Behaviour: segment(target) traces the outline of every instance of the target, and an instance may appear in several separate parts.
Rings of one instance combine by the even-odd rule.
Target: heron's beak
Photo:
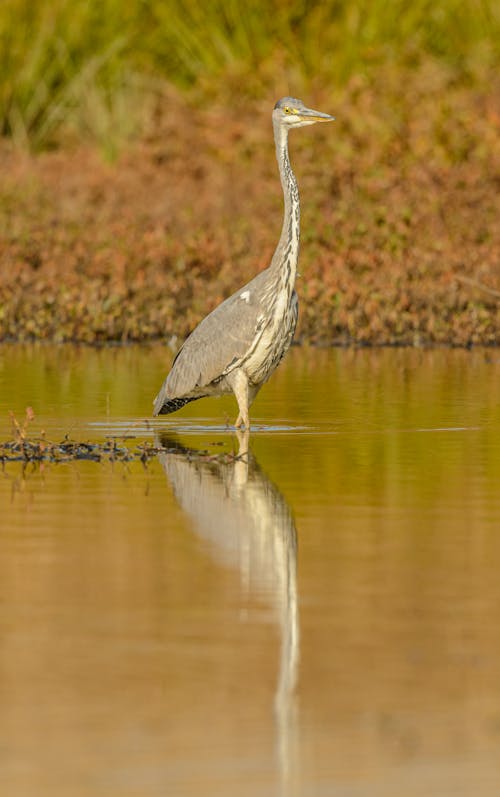
[[[310,122],[326,122],[335,120],[335,117],[328,114],[311,109],[305,108],[300,110],[300,117],[301,121]]]

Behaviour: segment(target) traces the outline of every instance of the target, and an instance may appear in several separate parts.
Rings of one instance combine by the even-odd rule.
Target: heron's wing
[[[194,329],[177,354],[170,372],[165,383],[165,394],[172,398],[181,397],[210,384],[230,371],[246,355],[254,340],[259,318],[262,313],[262,295],[265,282],[265,273],[263,272],[217,307]]]

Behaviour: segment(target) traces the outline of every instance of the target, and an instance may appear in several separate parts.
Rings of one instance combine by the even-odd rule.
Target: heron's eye
[[[287,106],[285,106],[284,109],[283,108],[285,114],[290,114],[291,112],[291,108]]]

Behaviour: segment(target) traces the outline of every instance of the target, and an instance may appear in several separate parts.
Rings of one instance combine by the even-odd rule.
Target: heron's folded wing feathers
[[[179,351],[166,381],[166,391],[170,397],[181,397],[210,384],[230,371],[247,353],[253,342],[262,306],[258,298],[259,292],[253,289],[252,282],[230,297],[204,318],[187,339]]]

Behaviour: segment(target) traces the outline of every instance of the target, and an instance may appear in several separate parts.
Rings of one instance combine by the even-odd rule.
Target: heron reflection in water
[[[238,432],[239,452],[235,459],[201,457],[199,451],[182,445],[175,435],[161,432],[156,438],[156,444],[164,449],[158,457],[181,508],[191,517],[196,532],[207,542],[214,557],[224,565],[239,571],[245,590],[256,589],[273,600],[281,633],[281,655],[275,695],[275,709],[280,765],[283,778],[287,779],[290,763],[294,723],[293,689],[296,683],[299,652],[299,635],[297,597],[297,534],[291,510],[282,494],[261,469],[248,445],[249,433]]]
[[[268,380],[288,350],[295,331],[298,314],[298,302],[295,285],[299,252],[300,220],[300,206],[297,182],[290,164],[288,149],[288,134],[291,129],[334,120],[331,115],[305,107],[301,100],[285,97],[276,103],[272,115],[276,153],[284,199],[284,217],[280,238],[269,267],[260,273],[206,316],[188,337],[174,359],[173,366],[154,401],[153,415],[173,413],[189,402],[208,396],[218,396],[233,392],[240,411],[234,426],[249,429],[249,409],[262,385]]]

